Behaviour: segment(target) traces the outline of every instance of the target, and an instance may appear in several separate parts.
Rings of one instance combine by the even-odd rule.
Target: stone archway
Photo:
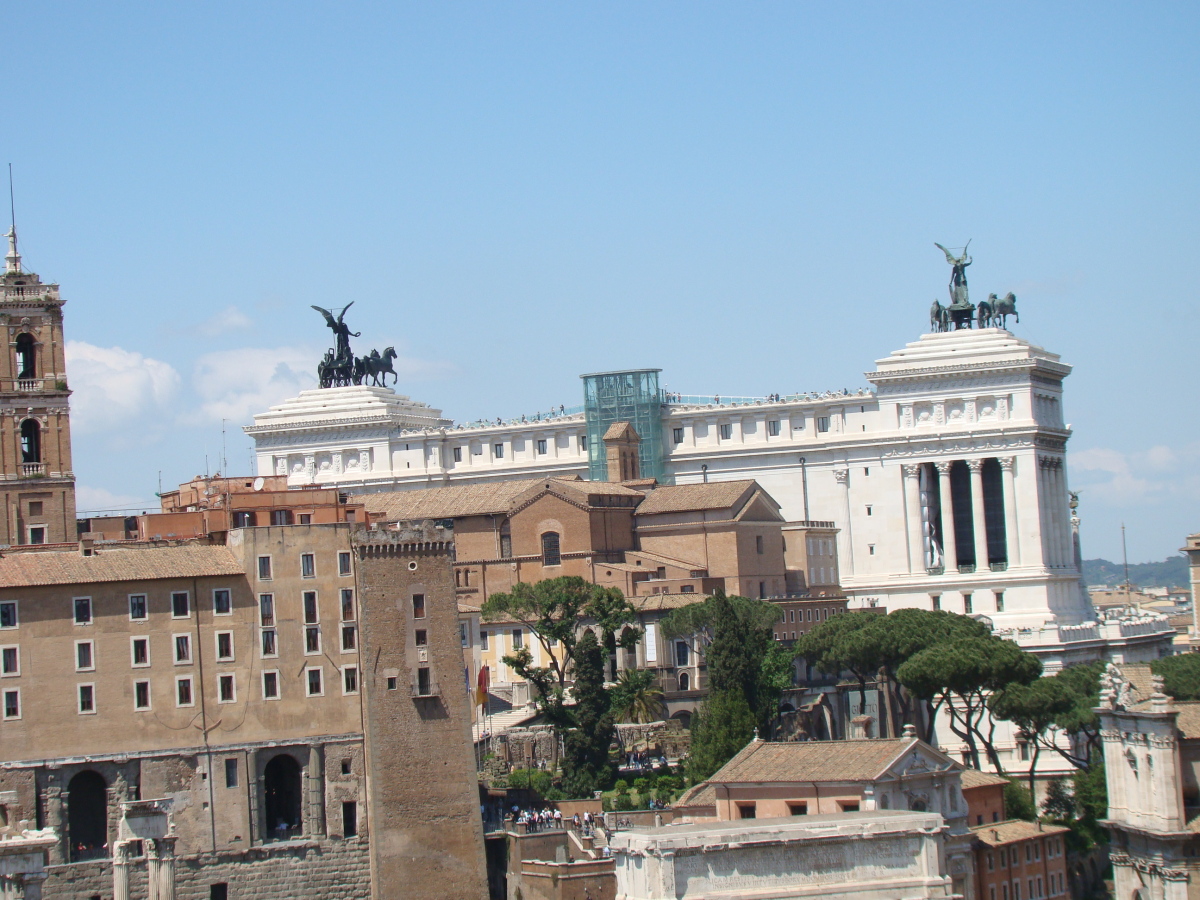
[[[271,759],[264,768],[264,810],[263,837],[264,841],[285,840],[303,833],[303,782],[301,765],[290,754],[282,753]]]

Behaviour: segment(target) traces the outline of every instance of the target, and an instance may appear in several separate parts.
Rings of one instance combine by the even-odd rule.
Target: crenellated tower
[[[62,307],[58,284],[43,284],[38,275],[22,270],[15,225],[9,232],[4,274],[0,280],[0,324],[7,338],[8,352],[0,356],[0,487],[3,493],[3,519],[0,523],[0,545],[10,545],[72,541],[77,538],[75,488],[72,460]]]

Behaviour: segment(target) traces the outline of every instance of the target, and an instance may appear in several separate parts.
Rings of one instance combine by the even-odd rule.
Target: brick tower
[[[0,524],[0,544],[8,545],[73,541],[77,538],[74,476],[72,470],[68,396],[64,350],[62,304],[58,284],[42,284],[39,277],[22,269],[14,223],[9,233],[4,273],[0,280],[0,320],[9,348],[0,358],[0,487],[3,493],[3,520]]]

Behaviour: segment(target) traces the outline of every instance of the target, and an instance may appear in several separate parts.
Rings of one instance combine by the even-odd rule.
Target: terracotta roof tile
[[[671,807],[678,810],[700,807],[711,807],[715,809],[716,797],[716,791],[714,785],[706,781],[689,788]]]
[[[1038,823],[1022,820],[1007,820],[1000,822],[975,826],[970,829],[977,838],[988,846],[996,846],[1032,838],[1062,834],[1068,831],[1066,827],[1042,823]]]
[[[638,508],[637,513],[639,517],[656,514],[731,508],[738,504],[745,494],[758,485],[752,480],[729,481],[661,486],[647,493],[646,499]]]
[[[478,484],[467,484],[417,490],[384,492],[364,495],[364,503],[371,517],[389,522],[425,519],[446,519],[470,516],[507,513],[522,496],[548,484],[561,493],[582,497],[599,495],[641,497],[640,492],[619,484],[583,481],[573,476],[536,479],[516,479]]]
[[[631,433],[634,438],[640,440],[640,436],[630,423],[626,421],[618,421],[610,425],[601,439],[605,441],[622,439]]]
[[[1173,701],[1171,705],[1178,710],[1177,727],[1183,737],[1191,739],[1200,738],[1200,701]]]
[[[90,557],[82,556],[78,550],[7,553],[0,557],[0,587],[34,586],[242,575],[245,571],[235,556],[224,546],[190,544],[179,546],[111,549],[100,548]]]
[[[708,780],[714,783],[768,783],[797,781],[836,782],[852,782],[873,780],[914,741],[908,738],[836,741],[782,742],[752,741]]]
[[[979,787],[1001,785],[1007,784],[1008,780],[1000,776],[979,771],[972,768],[964,768],[961,773],[961,786],[963,790]]]
[[[663,593],[630,598],[630,603],[639,611],[671,610],[684,607],[696,603],[702,602],[707,599],[707,595],[691,593],[667,594]]]

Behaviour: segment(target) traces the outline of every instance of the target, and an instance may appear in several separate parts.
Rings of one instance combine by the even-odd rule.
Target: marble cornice
[[[895,371],[877,370],[863,373],[867,380],[873,383],[884,382],[901,382],[919,379],[945,378],[972,373],[984,374],[988,372],[1007,371],[1014,373],[1039,369],[1044,369],[1064,377],[1070,374],[1072,368],[1065,364],[1034,358],[1013,360],[1002,360],[934,366],[927,366],[910,368],[897,366]]]

